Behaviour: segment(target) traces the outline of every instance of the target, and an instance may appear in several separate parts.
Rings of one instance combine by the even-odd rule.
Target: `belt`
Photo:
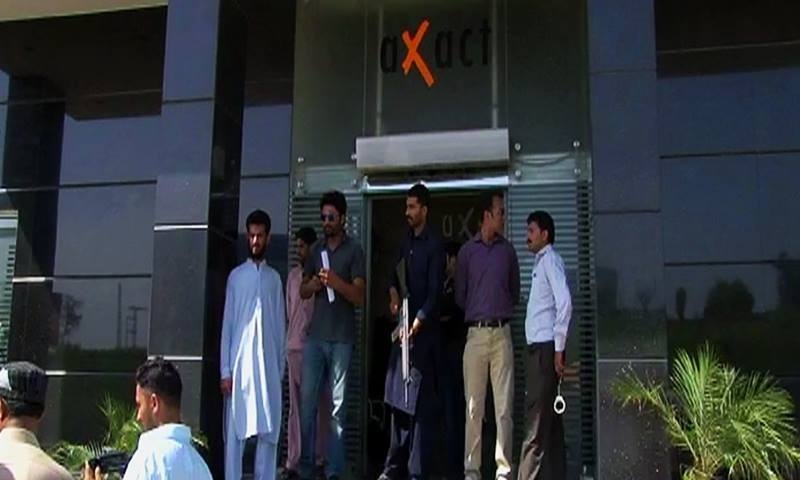
[[[490,320],[484,320],[467,323],[469,327],[486,328],[500,328],[505,326],[509,321],[508,319],[494,319]]]

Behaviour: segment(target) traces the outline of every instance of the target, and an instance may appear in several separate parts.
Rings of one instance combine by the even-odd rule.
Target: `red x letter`
[[[419,55],[418,48],[430,24],[427,19],[422,22],[413,38],[407,30],[402,33],[402,38],[408,50],[408,52],[402,64],[402,67],[405,75],[408,75],[412,64],[415,65],[429,88],[436,82],[434,78],[423,58]]]

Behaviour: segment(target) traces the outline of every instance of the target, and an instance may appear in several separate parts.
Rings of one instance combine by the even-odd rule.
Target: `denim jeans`
[[[345,462],[344,453],[344,430],[345,418],[344,399],[347,381],[347,376],[353,345],[348,343],[321,341],[309,337],[304,348],[300,399],[301,441],[302,445],[299,472],[300,476],[306,480],[314,477],[315,444],[314,439],[314,429],[321,387],[325,384],[326,373],[332,390],[332,409],[330,422],[330,438],[328,444],[328,461],[326,475],[342,477]]]

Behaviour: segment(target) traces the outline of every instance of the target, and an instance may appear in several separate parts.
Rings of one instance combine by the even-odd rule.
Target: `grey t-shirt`
[[[322,341],[342,342],[351,344],[355,342],[355,306],[337,292],[333,303],[329,302],[325,287],[315,294],[314,310],[308,335],[315,340]],[[351,282],[356,278],[366,279],[364,256],[361,246],[349,236],[345,236],[343,241],[333,252],[328,248],[326,239],[322,238],[312,246],[310,255],[305,265],[304,276],[309,277],[318,273],[322,266],[321,252],[325,249],[328,253],[331,269],[346,282]]]

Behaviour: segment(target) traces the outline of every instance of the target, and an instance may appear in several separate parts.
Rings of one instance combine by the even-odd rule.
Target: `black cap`
[[[33,364],[28,362],[11,362],[0,368],[0,395],[7,401],[16,402],[40,406],[44,406],[45,402],[48,379],[44,370]]]

